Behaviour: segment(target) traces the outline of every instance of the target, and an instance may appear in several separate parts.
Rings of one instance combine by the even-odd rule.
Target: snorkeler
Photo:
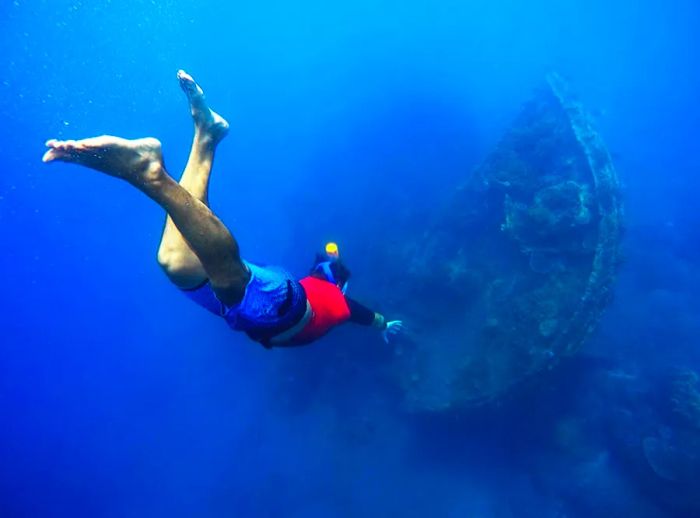
[[[381,329],[385,341],[403,329],[401,320],[387,321],[384,316],[365,307],[346,296],[345,291],[350,273],[340,259],[337,245],[329,242],[323,255],[318,255],[310,275],[298,281],[280,268],[258,266],[242,259],[237,242],[228,229],[208,207],[208,185],[216,147],[229,130],[228,122],[208,107],[203,91],[190,75],[180,70],[176,76],[188,99],[195,128],[194,138],[186,167],[179,183],[168,174],[164,166],[160,142],[153,138],[129,140],[113,136],[103,136],[74,141],[49,140],[43,162],[62,161],[78,164],[127,181],[159,204],[167,214],[157,260],[170,280],[194,301],[223,318],[233,329],[242,331],[265,347],[309,344],[338,325],[348,321]]]

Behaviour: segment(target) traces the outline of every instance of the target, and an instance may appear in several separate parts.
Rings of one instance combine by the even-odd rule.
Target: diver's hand
[[[389,343],[390,339],[400,333],[404,330],[403,322],[399,320],[393,320],[395,321],[390,321],[386,323],[386,328],[382,331],[382,335],[385,342]]]

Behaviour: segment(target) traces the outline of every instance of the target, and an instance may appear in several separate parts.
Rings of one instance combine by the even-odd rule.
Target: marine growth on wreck
[[[407,266],[388,282],[396,308],[415,330],[413,340],[398,351],[392,370],[410,411],[436,412],[469,408],[502,397],[517,385],[554,366],[559,359],[578,350],[594,328],[610,297],[618,256],[622,216],[617,175],[604,144],[581,105],[570,96],[562,79],[552,74],[544,88],[524,107],[493,151],[456,191],[424,235],[407,240],[393,263]],[[401,299],[415,302],[412,308],[400,304]]]

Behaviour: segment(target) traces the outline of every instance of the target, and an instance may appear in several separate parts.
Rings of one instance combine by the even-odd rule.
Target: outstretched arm
[[[388,322],[382,314],[375,312],[356,301],[346,296],[346,301],[350,310],[350,316],[349,321],[357,324],[374,327],[382,331],[382,334],[385,341],[388,342],[390,337],[395,335],[400,332],[403,328],[402,322],[398,320]]]

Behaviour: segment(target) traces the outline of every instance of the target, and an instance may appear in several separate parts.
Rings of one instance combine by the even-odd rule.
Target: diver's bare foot
[[[129,140],[118,137],[107,135],[80,140],[60,141],[53,139],[46,141],[47,150],[42,159],[43,162],[62,161],[82,165],[116,177],[124,179],[132,183],[144,183],[157,180],[164,174],[161,146],[160,142],[154,138],[148,138]]]
[[[218,143],[227,133],[229,128],[228,122],[218,114],[209,108],[204,95],[203,91],[193,78],[183,70],[178,70],[177,77],[179,82],[189,101],[192,116],[194,120],[196,129],[199,133],[201,137],[210,138],[214,144]]]

